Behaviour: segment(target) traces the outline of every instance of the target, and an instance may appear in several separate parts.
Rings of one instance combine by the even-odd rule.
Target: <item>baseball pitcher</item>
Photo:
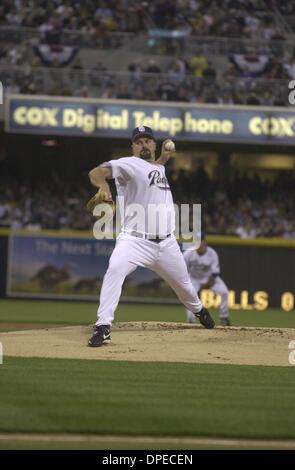
[[[114,316],[120,297],[123,283],[126,277],[139,266],[145,267],[152,270],[158,274],[170,285],[186,308],[196,316],[205,328],[214,328],[215,324],[208,311],[203,306],[191,282],[184,259],[174,235],[175,223],[174,216],[171,212],[173,201],[168,181],[166,177],[164,165],[175,152],[171,142],[163,141],[160,159],[156,160],[156,143],[152,129],[145,126],[139,126],[132,131],[132,156],[121,158],[104,163],[90,171],[89,175],[91,183],[99,189],[97,196],[98,202],[103,200],[112,204],[112,196],[107,179],[114,178],[119,198],[120,212],[123,216],[121,230],[117,238],[115,247],[109,261],[109,265],[103,280],[100,296],[100,300],[94,334],[88,341],[88,345],[92,347],[99,347],[110,340],[110,331]],[[159,222],[157,216],[146,224],[146,217],[151,206],[164,208],[164,221]],[[139,227],[133,211],[127,209],[135,204],[143,209],[144,215],[143,225]],[[93,200],[89,206],[93,207]],[[166,212],[169,216],[165,217]]]
[[[210,289],[215,293],[220,295],[221,299],[219,310],[221,324],[225,326],[230,326],[228,307],[228,289],[224,282],[219,275],[220,271],[219,257],[215,250],[211,247],[207,246],[205,234],[201,233],[201,243],[199,248],[185,251],[184,258],[187,266],[191,281],[197,293],[202,289]],[[191,310],[187,308],[187,322],[192,323],[195,321],[195,317]]]

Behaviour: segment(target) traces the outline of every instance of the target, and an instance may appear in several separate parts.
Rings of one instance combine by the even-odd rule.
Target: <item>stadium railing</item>
[[[295,33],[295,15],[291,15],[287,16],[283,15],[283,18],[285,22],[286,22],[289,27],[290,30],[294,33]]]
[[[278,79],[239,77],[226,78],[221,77],[213,78],[202,78],[191,75],[163,74],[121,71],[102,71],[94,69],[80,69],[40,67],[0,65],[0,76],[4,89],[13,83],[19,86],[21,91],[25,81],[29,81],[34,86],[34,90],[30,89],[27,93],[47,94],[52,95],[64,94],[70,96],[80,96],[79,91],[82,87],[86,87],[87,96],[92,97],[102,96],[110,87],[113,95],[104,97],[115,98],[119,97],[129,99],[127,96],[115,96],[124,88],[124,93],[130,93],[130,99],[138,98],[135,91],[139,89],[147,96],[142,96],[141,99],[153,99],[155,93],[159,96],[166,92],[165,87],[175,92],[180,87],[188,93],[183,100],[194,101],[195,97],[205,96],[209,93],[214,93],[219,102],[225,94],[235,93],[239,99],[247,104],[247,100],[252,94],[262,98],[265,92],[270,99],[277,97],[284,100],[284,105],[289,105],[288,99],[289,89],[289,79]],[[172,95],[166,99],[172,101]],[[272,104],[263,102],[264,105]]]
[[[38,28],[30,28],[6,26],[0,26],[0,43],[6,43],[23,44],[30,41],[36,44],[58,44],[66,46],[77,46],[80,48],[116,48],[123,47],[128,44],[130,50],[138,53],[167,54],[173,54],[181,50],[188,54],[194,54],[197,50],[205,54],[214,56],[238,53],[273,54],[283,56],[293,50],[294,40],[293,35],[289,35],[284,39],[272,40],[260,39],[254,40],[247,38],[218,37],[214,36],[178,35],[174,35],[175,31],[171,30],[151,29],[145,33],[121,32],[108,32],[102,36],[97,36],[91,33],[73,30],[51,31],[45,31]]]
[[[58,44],[66,46],[77,46],[80,48],[119,48],[130,42],[134,37],[136,33],[128,32],[110,32],[102,36],[96,36],[96,35],[84,32],[72,30],[52,31],[46,31],[36,28],[13,27],[9,26],[0,26],[0,42],[4,43],[23,44],[29,41],[36,44],[42,43],[55,45]]]
[[[252,53],[253,54],[270,54],[282,57],[290,53],[290,50],[293,50],[294,38],[289,36],[285,39],[271,40],[263,40],[265,39],[254,40],[247,38],[240,38],[208,36],[197,36],[193,35],[185,36],[174,36],[163,31],[159,30],[151,30],[145,38],[145,51],[155,54],[164,54],[183,51],[182,52],[192,55],[200,52],[205,55],[211,56],[228,55],[239,53],[244,54]],[[131,46],[136,49],[136,43]]]

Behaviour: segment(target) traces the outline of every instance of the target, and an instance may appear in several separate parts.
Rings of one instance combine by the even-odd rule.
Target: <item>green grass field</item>
[[[0,330],[2,325],[2,332],[5,327],[5,323],[17,323],[76,324],[90,324],[95,322],[96,316],[97,304],[92,302],[53,301],[17,300],[0,300]],[[115,321],[125,322],[126,321],[161,321],[184,322],[186,321],[184,308],[179,305],[172,305],[120,304],[116,313]],[[251,311],[233,310],[231,313],[231,318],[233,325],[238,326],[283,327],[288,327],[295,328],[295,311],[286,312],[278,309],[269,309],[264,311]],[[217,311],[212,310],[212,314],[218,324],[218,315]]]
[[[130,441],[102,443],[40,442],[16,442],[11,436],[11,441],[0,441],[0,449],[151,449],[238,448],[229,446],[162,443],[145,444],[133,442],[132,436],[175,437],[179,436],[274,440],[281,439],[295,439],[295,403],[294,399],[295,377],[293,367],[250,366],[153,362],[102,361],[4,357],[4,363],[0,367],[0,433],[47,433],[90,434],[130,437]],[[94,322],[96,315],[96,303],[43,301],[0,300],[0,329],[9,331],[11,324],[16,329],[31,324],[35,327],[53,324],[89,324]],[[117,312],[116,321],[185,321],[184,309],[180,306],[138,305],[121,304]],[[231,319],[235,326],[295,327],[295,312],[285,312],[278,310],[269,310],[261,312],[231,311]],[[246,446],[241,443],[240,448],[251,448],[250,444]],[[212,314],[218,320],[217,311]]]
[[[207,436],[278,439],[295,437],[294,419],[295,415],[295,404],[294,399],[295,377],[292,369],[284,367],[238,366],[220,365],[122,362],[17,358],[7,358],[1,368],[0,411],[0,432],[61,433],[82,433],[139,436]]]

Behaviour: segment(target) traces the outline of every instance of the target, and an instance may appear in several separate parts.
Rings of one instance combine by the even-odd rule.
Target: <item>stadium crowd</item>
[[[295,184],[294,176],[281,172],[274,181],[263,181],[257,174],[251,177],[246,174],[236,173],[231,179],[223,181],[210,178],[201,164],[199,169],[191,175],[183,171],[170,177],[172,190],[177,201],[186,202],[191,204],[199,202],[202,206],[202,212],[203,226],[208,234],[219,234],[236,235],[244,238],[261,237],[272,237],[295,238]]]
[[[213,63],[203,54],[195,55],[187,60],[181,58],[173,59],[164,72],[155,60],[151,60],[146,63],[137,60],[129,64],[126,70],[121,72],[108,70],[103,63],[99,61],[90,69],[83,69],[79,59],[68,69],[40,68],[40,61],[37,57],[30,63],[17,52],[12,50],[6,55],[0,52],[0,65],[9,65],[6,69],[1,71],[1,78],[8,93],[39,94],[117,99],[127,99],[156,101],[160,100],[182,102],[284,106],[289,105],[288,98],[289,91],[288,82],[295,77],[295,57],[286,64],[275,58],[269,60],[259,75],[254,75],[246,65],[240,70],[235,64],[228,62],[228,67],[221,73],[217,71]],[[10,67],[15,61],[21,68]]]
[[[233,235],[245,238],[260,237],[272,237],[295,238],[295,182],[293,177],[279,176],[274,182],[263,182],[257,175],[253,177],[236,175],[234,179],[221,183],[210,178],[201,165],[193,176],[183,171],[170,170],[169,175],[170,185],[175,201],[179,204],[189,203],[193,204],[202,203],[202,210],[203,228],[210,234],[222,234]],[[85,210],[85,203],[90,197],[88,183],[74,182],[66,183],[53,174],[50,182],[41,182],[32,184],[13,178],[6,177],[1,184],[2,190],[0,198],[0,227],[10,227],[14,229],[24,229],[37,230],[41,229],[86,230],[91,230],[94,220],[92,216]]]
[[[276,0],[225,0],[221,3],[210,0],[160,0],[146,1],[124,0],[55,0],[48,2],[41,0],[2,0],[0,7],[0,27],[9,27],[17,29],[34,28],[41,33],[41,42],[44,48],[62,43],[65,32],[78,32],[83,40],[103,39],[102,48],[107,47],[113,33],[140,33],[160,29],[164,31],[177,31],[187,36],[226,38],[230,41],[239,40],[240,53],[224,53],[224,61],[228,60],[228,67],[217,66],[205,49],[196,45],[190,53],[182,50],[181,46],[172,51],[174,58],[168,66],[154,61],[147,63],[146,57],[131,63],[123,70],[109,70],[100,62],[90,69],[84,65],[77,47],[70,60],[63,60],[67,54],[47,51],[46,63],[42,59],[46,54],[35,41],[27,40],[18,45],[5,43],[5,33],[0,43],[0,68],[1,80],[9,93],[61,95],[67,96],[172,101],[206,103],[288,106],[288,80],[295,78],[295,51],[289,50],[287,58],[284,53],[285,49],[280,42],[287,36],[282,21],[278,21],[278,16],[292,14],[292,9]],[[244,46],[243,39],[275,44],[273,50],[259,51]],[[171,35],[166,41],[170,48],[175,40]],[[160,36],[157,48],[162,49]]]
[[[111,31],[138,31],[143,27],[144,9],[145,2],[133,0],[56,0],[49,2],[42,0],[2,0],[0,8],[0,25],[21,27],[28,28],[37,28],[46,35],[47,40],[51,43],[58,43],[63,30],[77,31],[88,34],[91,36],[102,36],[106,35]]]
[[[177,30],[193,35],[255,38],[273,39],[284,34],[283,28],[277,20],[276,13],[282,9],[282,13],[289,14],[290,10],[283,3],[276,0],[267,1],[259,0],[225,0],[221,2],[206,0],[158,0],[148,1],[126,0],[54,0],[50,2],[43,0],[2,0],[0,10],[0,25],[7,25],[30,28],[37,28],[47,33],[56,41],[62,30],[77,30],[94,35],[105,35],[108,31],[133,32],[138,32],[152,27],[164,30]]]

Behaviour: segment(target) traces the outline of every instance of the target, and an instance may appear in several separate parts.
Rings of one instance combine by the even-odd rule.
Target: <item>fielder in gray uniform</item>
[[[209,289],[221,296],[221,301],[219,309],[221,324],[225,326],[230,326],[228,307],[228,289],[226,285],[219,275],[220,271],[219,257],[215,250],[211,247],[207,245],[205,234],[202,232],[200,246],[196,249],[190,249],[184,252],[184,257],[192,283],[197,293],[202,289]],[[191,311],[187,309],[186,311],[187,317],[187,321],[192,324],[195,320],[195,317]]]

